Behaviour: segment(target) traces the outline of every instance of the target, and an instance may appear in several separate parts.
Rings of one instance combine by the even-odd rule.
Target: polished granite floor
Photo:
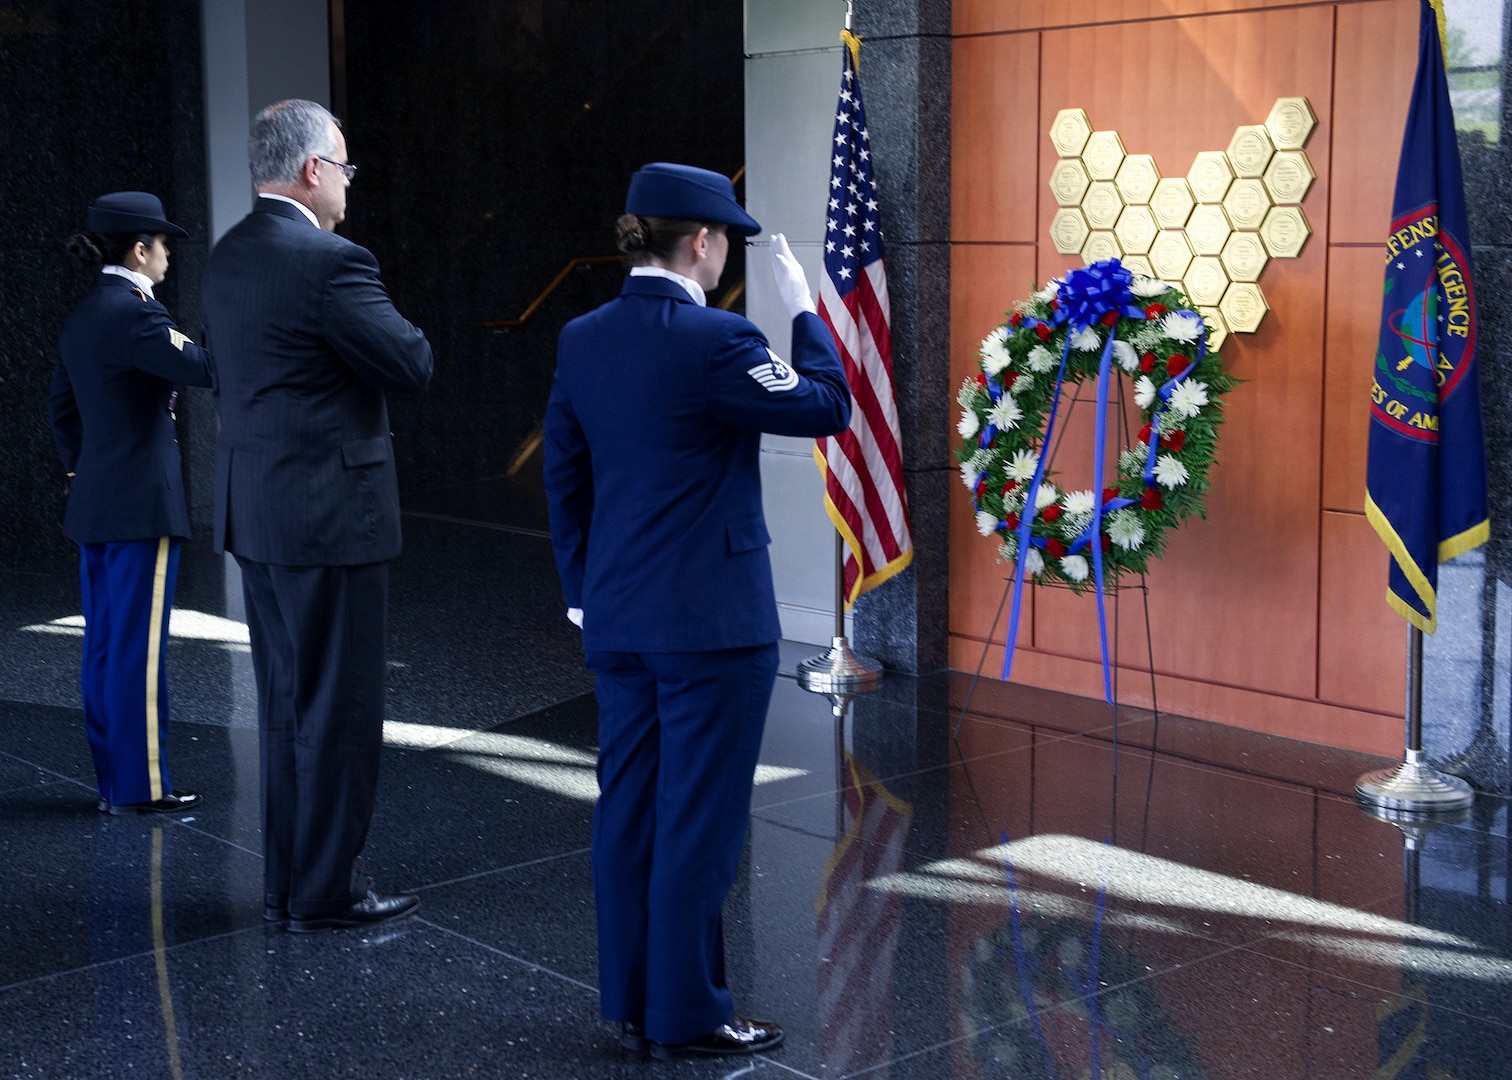
[[[785,1024],[787,1045],[764,1059],[654,1065],[624,1056],[597,1012],[589,848],[596,709],[532,499],[503,482],[413,499],[393,583],[387,747],[367,862],[383,888],[419,891],[420,916],[380,932],[293,936],[261,921],[255,722],[236,568],[196,545],[186,550],[169,655],[175,724],[170,746],[177,784],[205,791],[203,808],[178,819],[113,819],[97,814],[77,697],[78,595],[71,563],[0,573],[0,1077],[407,1077],[759,1076],[1115,1080],[1512,1077],[1512,959],[1506,804],[1482,798],[1468,819],[1410,836],[1355,809],[1352,781],[1380,760],[1189,721],[1123,713],[1116,734],[1106,706],[987,681],[978,685],[955,738],[967,677],[890,678],[835,719],[829,700],[799,690],[790,674],[813,647],[785,644],[755,795],[748,846],[727,913],[731,978],[741,1010]]]

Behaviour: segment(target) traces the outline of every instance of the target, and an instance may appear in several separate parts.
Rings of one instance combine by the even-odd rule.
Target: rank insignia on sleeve
[[[798,385],[798,375],[790,366],[768,348],[769,363],[756,365],[748,370],[748,374],[770,392],[775,393],[793,390]]]
[[[193,344],[192,340],[186,335],[176,329],[169,330],[171,344],[182,352],[186,344]]]

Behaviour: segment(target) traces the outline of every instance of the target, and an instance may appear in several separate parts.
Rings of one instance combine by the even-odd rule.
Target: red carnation
[[[1020,482],[1016,480],[1011,480],[1004,484],[1001,490],[1002,495],[1006,497],[1015,491],[1020,486]]]
[[[1120,316],[1116,310],[1107,312],[1102,316],[1100,321],[1104,326],[1111,327],[1115,325]]]
[[[1141,358],[1140,363],[1140,369],[1142,373],[1149,374],[1153,373],[1158,359],[1153,352],[1145,352]]]
[[[985,372],[977,372],[976,379],[979,385],[985,387],[988,382],[988,378]]]
[[[1168,310],[1166,306],[1157,302],[1153,303],[1146,307],[1144,313],[1146,318],[1150,320],[1158,319],[1165,314]]]
[[[1052,504],[1044,508],[1040,514],[1040,518],[1047,523],[1052,523],[1059,519],[1062,514],[1062,508],[1058,505]]]
[[[1009,324],[1016,328],[1022,326],[1023,318],[1021,314],[1016,312],[1009,319]]]
[[[1167,369],[1170,376],[1174,378],[1187,370],[1191,362],[1189,357],[1181,354],[1174,354],[1167,361]]]
[[[1104,505],[1109,503],[1120,497],[1119,489],[1113,487],[1104,488],[1102,495],[1102,501]]]
[[[1058,298],[1052,298],[1050,302],[1050,309],[1053,311],[1058,310],[1059,308]]]
[[[1146,423],[1140,430],[1138,437],[1139,441],[1143,443],[1148,444],[1152,435],[1152,423]]]
[[[1040,323],[1036,325],[1035,330],[1041,342],[1047,341],[1052,333],[1050,326],[1044,323]]]
[[[1185,439],[1185,433],[1182,431],[1177,431],[1167,435],[1160,436],[1160,446],[1164,449],[1170,450],[1174,452],[1179,452],[1184,445]]]
[[[976,496],[979,498],[983,497],[987,488],[987,481],[985,476],[979,480],[975,490]]]
[[[1101,547],[1103,552],[1106,553],[1111,551],[1113,547],[1113,541],[1108,535],[1104,534],[1101,537]]]
[[[1052,557],[1058,559],[1062,558],[1066,553],[1067,549],[1065,544],[1055,538],[1051,538],[1046,540],[1046,552]]]
[[[1009,512],[1006,516],[1004,521],[1007,531],[1014,531],[1019,527],[1020,521],[1019,515],[1015,512]]]
[[[1163,497],[1159,489],[1151,487],[1146,489],[1141,498],[1141,504],[1142,508],[1148,511],[1157,511],[1163,508]]]

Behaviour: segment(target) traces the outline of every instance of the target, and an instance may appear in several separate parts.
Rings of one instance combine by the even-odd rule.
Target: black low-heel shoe
[[[371,926],[404,918],[412,914],[419,907],[419,897],[411,895],[385,895],[369,890],[361,900],[340,911],[316,916],[290,915],[288,930],[294,933],[312,933],[325,930]]]
[[[652,1059],[663,1061],[678,1057],[697,1056],[726,1056],[754,1054],[774,1049],[782,1043],[785,1034],[777,1023],[751,1020],[737,1015],[707,1035],[685,1043],[668,1045],[653,1042],[649,1045]]]
[[[101,812],[116,816],[151,813],[172,813],[179,812],[195,807],[203,798],[199,793],[175,790],[157,800],[136,804],[113,804],[102,798],[97,801],[97,809]]]
[[[640,1053],[645,1052],[648,1046],[648,1041],[645,1036],[641,1025],[630,1022],[624,1022],[620,1025],[619,1044],[624,1050]]]

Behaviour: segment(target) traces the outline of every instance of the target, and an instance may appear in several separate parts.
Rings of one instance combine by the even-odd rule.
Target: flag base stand
[[[845,636],[835,636],[829,649],[824,653],[799,663],[797,670],[797,679],[800,686],[813,692],[855,694],[874,690],[880,681],[882,670],[876,660],[852,653]]]
[[[1440,772],[1429,764],[1426,754],[1419,750],[1408,750],[1402,763],[1395,767],[1366,774],[1356,781],[1356,795],[1362,803],[1394,811],[1420,813],[1440,813],[1463,810],[1473,803],[1473,789],[1464,781]]]

